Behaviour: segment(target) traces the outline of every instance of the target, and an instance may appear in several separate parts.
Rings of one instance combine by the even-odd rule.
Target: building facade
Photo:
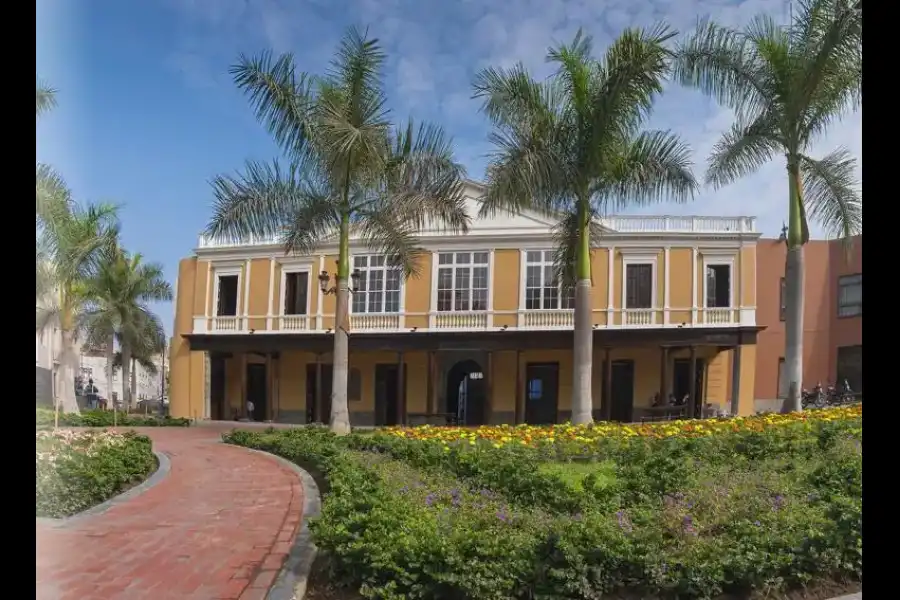
[[[351,284],[349,401],[352,425],[443,423],[548,423],[568,420],[571,413],[573,299],[552,278],[553,223],[535,214],[474,220],[468,235],[448,235],[437,230],[421,231],[419,273],[408,280],[358,241],[351,240],[351,268],[356,272]],[[753,413],[756,348],[756,256],[758,236],[753,217],[688,217],[628,216],[603,219],[604,232],[592,252],[594,346],[593,395],[595,418],[624,421],[639,420],[667,411],[653,397],[690,397],[692,408]],[[247,416],[247,399],[254,401],[254,419],[297,423],[329,420],[335,299],[336,244],[325,243],[315,256],[287,256],[274,240],[252,240],[239,244],[202,238],[194,256],[180,261],[171,360],[170,413],[198,419],[228,419]],[[469,214],[478,214],[480,187],[469,187]],[[323,271],[330,279],[320,286]]]
[[[813,240],[805,247],[805,269],[803,387],[812,388],[818,383],[825,385],[847,380],[854,391],[862,392],[862,235],[853,238],[848,248],[842,240]],[[756,247],[759,299],[757,314],[758,324],[765,328],[758,335],[758,355],[755,385],[757,410],[778,410],[787,392],[787,383],[783,367],[785,352],[784,301],[785,243],[776,239],[760,239]]]

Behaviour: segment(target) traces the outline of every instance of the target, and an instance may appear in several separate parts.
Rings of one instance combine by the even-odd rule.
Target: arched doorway
[[[480,365],[475,360],[463,360],[453,365],[447,375],[446,397],[447,401],[447,412],[455,415],[460,425],[480,425],[485,423],[486,409],[485,374]]]

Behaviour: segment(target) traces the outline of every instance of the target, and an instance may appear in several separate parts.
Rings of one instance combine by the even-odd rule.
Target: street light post
[[[337,273],[334,274],[335,285],[329,286],[331,275],[326,271],[324,270],[320,272],[318,278],[321,292],[326,295],[337,294]],[[351,272],[351,278],[352,284],[347,290],[354,294],[358,289],[359,281],[361,277],[361,273],[358,269]]]

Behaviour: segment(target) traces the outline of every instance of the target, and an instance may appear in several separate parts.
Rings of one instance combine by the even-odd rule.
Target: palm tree
[[[751,173],[775,157],[785,156],[788,178],[788,220],[785,292],[786,367],[789,390],[782,411],[801,411],[804,281],[803,247],[809,241],[809,219],[820,223],[828,233],[846,239],[862,230],[862,198],[855,172],[856,161],[845,148],[839,148],[817,160],[808,155],[809,149],[844,112],[861,104],[861,83],[862,25],[859,4],[844,0],[800,0],[800,9],[789,26],[778,26],[770,16],[758,16],[741,31],[704,21],[678,50],[675,75],[682,83],[699,89],[735,111],[736,121],[712,150],[705,180],[717,188]]]
[[[148,307],[148,302],[171,301],[173,296],[171,285],[165,280],[162,266],[157,263],[144,263],[141,253],[131,255],[120,248],[117,244],[113,244],[102,253],[103,259],[93,276],[85,283],[85,297],[89,299],[79,321],[80,328],[89,333],[90,339],[98,341],[106,348],[108,380],[111,384],[114,366],[114,342],[118,341],[121,351],[121,365],[123,373],[123,403],[129,409],[133,401],[129,380],[132,367],[132,359],[145,359],[155,352],[164,336],[164,331],[159,319]]]
[[[147,322],[147,331],[141,339],[142,345],[134,348],[131,360],[130,393],[133,401],[137,395],[137,383],[136,368],[139,364],[150,376],[158,376],[159,370],[154,358],[164,351],[165,335],[161,322],[157,319],[153,319]],[[113,358],[113,369],[121,369],[123,365],[123,351],[116,351]],[[126,384],[125,378],[123,375],[123,397]]]
[[[56,90],[40,80],[41,79],[37,79],[36,84],[36,116],[40,117],[43,113],[47,112],[56,106]]]
[[[45,193],[37,214],[36,265],[39,276],[37,282],[36,331],[57,327],[63,341],[59,359],[60,364],[58,394],[58,402],[65,412],[78,412],[74,386],[75,374],[78,364],[76,341],[78,337],[80,316],[87,302],[86,285],[96,271],[102,251],[117,237],[116,207],[108,205],[91,205],[83,207],[72,202],[63,186],[51,195]]]
[[[545,81],[535,81],[521,64],[511,69],[486,69],[475,77],[475,96],[484,100],[483,111],[492,122],[491,140],[495,148],[487,170],[487,187],[481,212],[485,215],[531,208],[557,219],[557,275],[566,287],[575,286],[573,424],[592,422],[591,369],[592,365],[591,242],[601,232],[595,218],[613,209],[664,200],[688,201],[696,189],[687,146],[670,131],[641,131],[669,69],[670,55],[664,44],[675,35],[662,26],[649,30],[627,29],[598,61],[592,55],[592,39],[579,31],[571,44],[550,49],[546,59],[558,66],[555,76]]]
[[[340,44],[329,71],[323,77],[298,72],[290,53],[273,60],[268,52],[255,59],[242,56],[231,72],[238,87],[247,94],[259,120],[266,126],[285,155],[289,166],[248,162],[243,173],[233,176],[220,176],[214,179],[215,208],[206,233],[238,241],[249,236],[278,237],[287,253],[309,254],[323,241],[337,237],[339,253],[336,281],[336,301],[331,429],[339,434],[350,432],[347,398],[348,351],[348,316],[349,240],[352,233],[361,237],[372,250],[385,254],[407,277],[417,274],[420,251],[414,236],[426,223],[459,232],[466,232],[470,221],[464,207],[464,168],[454,160],[451,141],[438,126],[426,124],[394,128],[389,120],[382,74],[385,57],[377,40],[350,28]]]

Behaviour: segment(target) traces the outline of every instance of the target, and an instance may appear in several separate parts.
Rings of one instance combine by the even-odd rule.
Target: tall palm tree
[[[86,285],[96,271],[104,249],[116,239],[118,228],[115,207],[103,204],[84,207],[72,202],[63,186],[55,195],[45,195],[36,216],[38,223],[36,245],[38,279],[36,317],[36,331],[48,328],[59,329],[62,341],[59,359],[60,364],[58,394],[58,401],[64,411],[78,412],[74,388],[75,374],[78,364],[76,343],[79,331],[78,322],[87,302]]]
[[[735,111],[736,122],[713,148],[705,180],[717,188],[753,172],[774,158],[784,156],[788,175],[788,223],[785,277],[785,365],[789,384],[788,395],[782,408],[785,412],[801,410],[804,282],[804,246],[809,240],[809,219],[819,222],[829,234],[848,239],[862,230],[862,198],[855,172],[856,161],[845,148],[838,148],[818,160],[808,155],[809,149],[848,109],[856,109],[861,103],[862,26],[860,4],[845,0],[802,0],[792,23],[782,27],[766,14],[757,17],[741,31],[706,21],[680,46],[674,74],[682,83],[699,89]]]
[[[141,345],[132,349],[130,384],[130,393],[133,401],[137,396],[137,368],[138,364],[151,376],[159,375],[159,368],[154,360],[165,348],[165,334],[162,324],[157,318],[147,321],[145,334],[141,338]],[[121,369],[123,365],[123,353],[121,350],[114,353],[113,364],[113,369]],[[123,375],[123,397],[126,383]]]
[[[219,176],[214,179],[215,208],[206,233],[238,240],[253,236],[278,237],[287,253],[310,254],[320,242],[337,237],[339,253],[336,281],[336,301],[331,429],[339,434],[350,432],[347,392],[348,358],[348,314],[349,242],[351,233],[360,236],[371,249],[384,254],[407,276],[417,274],[420,251],[414,234],[427,223],[458,232],[467,232],[469,218],[464,207],[464,168],[454,160],[451,141],[437,125],[395,127],[390,123],[382,74],[385,56],[377,40],[351,28],[340,43],[330,69],[323,77],[298,72],[290,53],[275,59],[266,52],[256,59],[242,56],[231,72],[238,87],[247,94],[259,120],[265,125],[285,155],[287,165],[248,162],[243,173],[233,176]]]
[[[687,145],[669,131],[641,131],[669,70],[670,54],[664,45],[675,35],[662,26],[649,30],[627,29],[607,50],[602,60],[592,57],[592,39],[579,31],[571,43],[550,49],[546,60],[559,66],[554,76],[545,81],[535,81],[521,64],[511,69],[486,69],[475,77],[475,96],[484,100],[483,110],[494,126],[490,138],[495,148],[487,170],[487,189],[481,211],[485,215],[531,208],[557,219],[556,273],[566,287],[575,286],[573,424],[592,422],[591,370],[592,366],[591,243],[600,233],[596,218],[613,209],[663,200],[688,201],[696,189]]]
[[[130,255],[116,244],[111,246],[102,254],[103,258],[94,275],[85,283],[85,296],[89,299],[86,308],[80,316],[79,326],[89,334],[90,338],[101,342],[106,350],[107,368],[111,384],[114,365],[114,342],[118,340],[121,351],[121,366],[123,373],[123,402],[126,407],[131,407],[133,400],[129,382],[133,358],[149,356],[159,345],[159,340],[164,339],[164,331],[159,319],[148,306],[149,302],[171,301],[173,297],[171,285],[165,280],[162,266],[157,263],[144,263],[141,253]]]

